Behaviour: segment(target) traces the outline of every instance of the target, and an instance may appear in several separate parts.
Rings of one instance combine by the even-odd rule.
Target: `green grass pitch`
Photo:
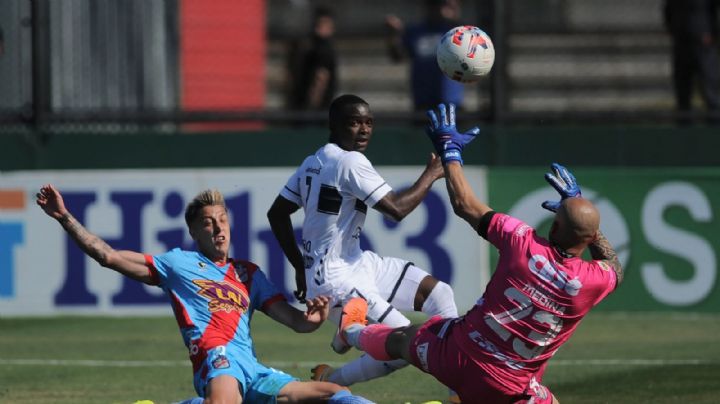
[[[190,363],[173,319],[168,317],[54,317],[50,318],[0,318],[0,403],[118,403],[129,404],[141,399],[153,400],[157,404],[193,397]],[[545,376],[545,382],[562,403],[720,403],[720,315],[669,313],[613,313],[597,312],[589,315],[572,338],[551,361]],[[311,364],[322,362],[340,363],[357,355],[354,350],[343,356],[332,353],[328,343],[334,330],[329,323],[313,334],[296,334],[257,312],[253,321],[253,333],[260,360],[306,381]],[[353,386],[353,391],[381,403],[419,403],[446,398],[446,389],[429,376],[413,368],[406,368],[388,377]]]

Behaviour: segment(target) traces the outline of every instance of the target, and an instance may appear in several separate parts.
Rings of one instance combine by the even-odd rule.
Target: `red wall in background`
[[[258,109],[264,107],[265,95],[265,65],[266,61],[265,12],[265,0],[181,0],[180,9],[181,106],[183,110],[205,110]]]

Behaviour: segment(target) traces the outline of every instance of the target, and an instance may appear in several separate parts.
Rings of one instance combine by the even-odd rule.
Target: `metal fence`
[[[180,111],[179,0],[0,0],[0,25],[4,33],[4,52],[0,58],[0,128],[20,124],[33,128],[64,123],[87,125],[92,123],[153,124],[177,124],[185,122],[259,120],[271,125],[306,120],[317,123],[325,119],[325,113],[296,113],[284,109],[285,39],[298,35],[309,22],[310,9],[319,2],[332,6],[337,14],[340,92],[358,92],[371,102],[377,115],[405,122],[411,114],[407,66],[391,64],[386,54],[382,22],[384,16],[392,12],[409,20],[421,18],[419,0],[318,1],[267,0],[266,100],[264,109],[249,111]],[[672,121],[674,108],[670,76],[670,43],[661,23],[662,0],[466,0],[463,4],[463,22],[487,27],[499,51],[492,76],[468,89],[466,115],[496,123],[567,121],[640,122]]]
[[[80,0],[60,1],[38,0],[1,0],[0,26],[4,32],[4,52],[0,64],[0,108],[5,123],[24,122],[35,125],[70,120],[81,123],[92,120],[113,121],[125,115],[130,121],[139,114],[148,115],[148,111],[166,113],[176,111],[178,98],[177,27],[177,1],[111,0]]]

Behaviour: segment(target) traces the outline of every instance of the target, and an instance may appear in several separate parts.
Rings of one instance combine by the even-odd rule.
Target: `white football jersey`
[[[308,291],[324,289],[342,278],[346,269],[358,261],[361,257],[360,238],[368,207],[372,207],[392,189],[373,167],[369,160],[360,152],[346,151],[333,143],[328,143],[319,149],[314,155],[308,156],[282,189],[280,195],[302,207],[305,214],[302,232],[302,251],[304,256]]]

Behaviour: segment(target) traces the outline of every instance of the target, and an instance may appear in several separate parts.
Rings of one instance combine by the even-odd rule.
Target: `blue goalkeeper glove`
[[[559,201],[551,201],[549,200],[542,203],[542,207],[553,212],[557,211],[562,201],[568,198],[581,197],[581,190],[575,179],[574,175],[563,166],[554,162],[551,166],[552,172],[546,173],[544,177],[547,182],[560,194],[561,200]]]
[[[430,122],[426,129],[426,133],[432,142],[438,155],[441,159],[442,163],[445,164],[450,161],[457,161],[463,163],[461,153],[464,147],[474,139],[476,135],[480,132],[479,128],[475,127],[464,133],[459,133],[456,128],[455,117],[455,105],[450,103],[448,108],[443,104],[438,105],[439,118],[433,109],[426,111]]]

